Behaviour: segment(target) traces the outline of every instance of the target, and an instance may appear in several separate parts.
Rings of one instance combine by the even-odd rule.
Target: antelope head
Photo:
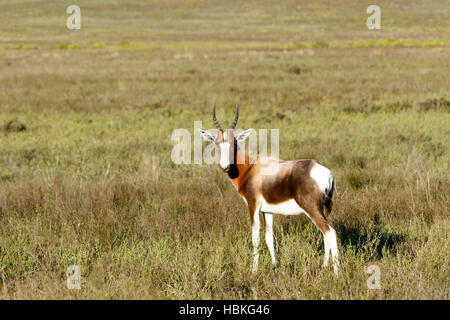
[[[204,139],[208,141],[215,142],[216,146],[216,153],[218,157],[219,161],[219,165],[222,170],[226,172],[230,170],[231,165],[236,163],[237,141],[244,141],[251,133],[252,129],[249,129],[242,132],[235,138],[234,131],[235,127],[237,123],[239,116],[239,109],[237,103],[236,106],[235,117],[230,127],[224,131],[221,127],[219,123],[216,118],[215,111],[216,106],[214,104],[212,116],[214,124],[218,132],[215,137],[208,132],[203,130],[199,130]]]

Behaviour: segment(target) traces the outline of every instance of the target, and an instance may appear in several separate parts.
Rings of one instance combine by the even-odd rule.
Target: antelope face
[[[237,104],[236,109],[235,118],[230,128],[225,131],[223,131],[215,116],[215,106],[214,104],[213,113],[213,120],[215,125],[218,130],[218,135],[217,133],[216,138],[206,131],[200,129],[200,132],[205,140],[215,142],[216,146],[216,153],[218,157],[219,161],[219,165],[222,170],[226,172],[230,171],[230,166],[236,162],[236,156],[237,142],[244,140],[248,137],[252,130],[250,129],[243,131],[236,139],[233,131],[236,125],[238,118],[239,112]]]
[[[216,137],[212,136],[209,132],[202,130],[200,132],[205,140],[210,141],[215,143],[216,147],[216,154],[219,161],[219,167],[226,172],[228,172],[230,168],[231,164],[235,163],[235,153],[236,139],[234,138],[233,129],[229,129],[224,132],[220,129]]]
[[[221,131],[220,130],[215,139],[215,143],[217,148],[216,151],[218,156],[220,168],[226,172],[228,172],[230,168],[230,165],[235,163],[235,144],[236,142],[234,138],[233,130],[229,129],[224,132]]]

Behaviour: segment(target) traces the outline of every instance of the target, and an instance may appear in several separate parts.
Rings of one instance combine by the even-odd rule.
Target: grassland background
[[[335,1],[135,1],[36,1],[0,0],[0,216],[0,298],[7,299],[78,298],[315,299],[449,299],[449,224],[450,1],[379,1],[383,30],[369,31],[366,27],[368,1]],[[234,102],[242,106],[238,128],[280,128],[280,158],[314,158],[333,170],[337,184],[331,221],[340,239],[342,273],[337,277],[322,267],[323,237],[306,217],[275,217],[275,235],[279,267],[272,271],[268,251],[262,241],[260,272],[253,278],[250,273],[251,251],[250,224],[246,206],[216,165],[174,165],[170,159],[172,130],[183,127],[193,132],[193,120],[202,120],[205,128],[212,128],[210,111],[215,100],[219,107],[218,116],[225,124],[232,119]],[[66,30],[66,7],[72,3],[81,6],[82,30]],[[74,264],[81,266],[82,290],[67,290],[65,269]],[[381,269],[381,290],[367,289],[365,269],[373,263]]]

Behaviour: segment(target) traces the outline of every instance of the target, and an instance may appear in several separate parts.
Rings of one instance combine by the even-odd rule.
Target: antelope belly
[[[304,209],[300,207],[294,199],[291,199],[287,201],[275,204],[267,203],[263,197],[261,197],[261,211],[264,212],[277,214],[288,215],[298,215],[304,213],[306,213]]]

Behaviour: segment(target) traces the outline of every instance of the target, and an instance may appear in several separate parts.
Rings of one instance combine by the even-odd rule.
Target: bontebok
[[[332,197],[334,186],[334,180],[331,171],[314,160],[297,160],[285,161],[266,155],[258,155],[251,157],[238,147],[237,142],[245,140],[251,134],[251,129],[243,131],[236,138],[233,131],[238,121],[239,111],[237,104],[234,121],[226,131],[222,129],[216,118],[214,105],[212,117],[218,132],[215,137],[205,131],[199,130],[205,140],[215,142],[220,168],[227,173],[232,183],[247,204],[252,224],[253,262],[253,273],[258,269],[259,254],[258,250],[260,239],[260,212],[262,212],[265,222],[265,238],[274,267],[276,262],[273,239],[273,214],[294,215],[305,214],[323,234],[325,251],[324,266],[328,264],[331,252],[333,262],[334,272],[338,274],[338,253],[336,233],[327,221],[330,215],[332,207]]]

